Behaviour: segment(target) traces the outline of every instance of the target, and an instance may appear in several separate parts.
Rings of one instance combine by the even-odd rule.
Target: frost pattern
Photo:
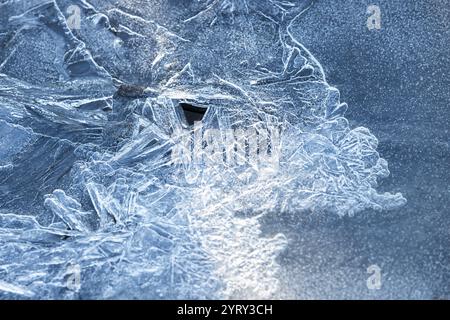
[[[272,213],[300,215],[310,211],[325,214],[351,215],[368,208],[383,210],[401,206],[406,201],[400,194],[376,193],[377,180],[389,174],[386,161],[376,152],[378,141],[365,127],[351,128],[343,116],[348,106],[340,101],[339,92],[327,83],[321,65],[292,35],[290,28],[309,7],[310,1],[197,1],[187,5],[149,1],[61,0],[3,1],[0,5],[0,209],[0,298],[54,298],[75,299],[117,298],[186,299],[226,298],[272,298],[280,296],[278,253],[286,247],[287,239],[281,234],[270,237],[261,236],[259,217]],[[174,165],[170,155],[176,143],[175,134],[189,134],[189,127],[179,102],[209,108],[203,120],[203,128],[225,130],[253,127],[258,129],[276,126],[281,132],[280,162],[276,171],[264,166],[189,165]],[[77,4],[81,13],[81,30],[71,30],[67,22],[71,17],[66,8]],[[74,278],[72,266],[79,266],[80,287],[76,289],[68,283]]]

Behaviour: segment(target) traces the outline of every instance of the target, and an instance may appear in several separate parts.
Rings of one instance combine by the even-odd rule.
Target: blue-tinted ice
[[[351,128],[343,115],[348,106],[340,101],[339,91],[327,84],[321,64],[294,37],[290,28],[308,7],[308,0],[299,2],[216,0],[186,2],[182,1],[33,1],[1,1],[0,9],[0,298],[147,298],[155,299],[178,298],[274,298],[282,296],[277,256],[289,240],[283,235],[261,236],[259,218],[271,214],[301,215],[307,212],[322,214],[353,215],[365,209],[387,210],[405,204],[402,195],[376,192],[377,180],[389,174],[387,163],[377,153],[377,139],[364,127]],[[185,103],[207,109],[203,122],[203,129],[226,130],[253,127],[258,130],[274,126],[281,131],[281,152],[278,170],[267,170],[262,166],[195,165],[174,164],[171,154],[177,141],[173,137],[191,130],[179,103]],[[80,29],[73,26],[73,7],[80,11]]]

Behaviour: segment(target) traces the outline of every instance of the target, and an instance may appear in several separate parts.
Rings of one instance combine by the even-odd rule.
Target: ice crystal
[[[0,298],[157,298],[273,298],[279,294],[277,253],[284,249],[287,239],[281,234],[270,237],[261,236],[259,217],[272,213],[301,215],[310,211],[325,214],[352,215],[366,208],[389,209],[404,204],[401,194],[381,194],[376,191],[377,180],[389,174],[386,161],[377,154],[377,140],[366,127],[351,128],[344,116],[347,106],[340,101],[339,92],[327,83],[321,65],[292,35],[290,28],[308,7],[309,2],[247,1],[99,1],[1,1],[0,10]],[[250,128],[260,137],[267,128],[276,128],[281,145],[270,147],[269,156],[279,149],[278,162],[243,163],[231,165],[221,161],[197,163],[173,156],[181,136],[193,139],[194,131],[182,104],[204,109],[200,131],[216,130],[218,139],[226,146],[223,133]],[[197,152],[206,153],[203,143]]]

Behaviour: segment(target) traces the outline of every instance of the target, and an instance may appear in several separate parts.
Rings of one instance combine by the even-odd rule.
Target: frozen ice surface
[[[377,152],[378,141],[367,128],[350,126],[344,115],[348,106],[340,100],[340,92],[328,84],[321,65],[292,33],[292,28],[311,4],[307,1],[292,2],[219,0],[199,1],[77,1],[55,0],[51,1],[1,1],[0,10],[0,297],[82,299],[112,298],[191,299],[220,298],[274,298],[283,296],[283,288],[279,285],[280,267],[277,258],[290,239],[282,234],[261,235],[260,218],[269,215],[302,215],[306,214],[352,216],[365,209],[387,210],[402,206],[407,200],[400,194],[376,192],[378,180],[389,175],[387,163]],[[279,130],[281,139],[280,157],[277,171],[263,166],[227,165],[223,163],[175,164],[171,155],[179,136],[189,134],[190,127],[181,107],[181,102],[207,109],[201,130],[216,129],[223,131],[252,127],[260,131],[272,125]],[[80,28],[73,27],[73,5],[81,15]]]

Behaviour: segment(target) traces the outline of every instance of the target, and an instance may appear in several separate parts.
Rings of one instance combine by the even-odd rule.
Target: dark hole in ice
[[[180,103],[179,105],[182,109],[184,113],[185,117],[187,121],[190,126],[194,125],[194,123],[202,120],[207,110],[207,108],[203,107],[194,106],[190,104],[186,103]]]

